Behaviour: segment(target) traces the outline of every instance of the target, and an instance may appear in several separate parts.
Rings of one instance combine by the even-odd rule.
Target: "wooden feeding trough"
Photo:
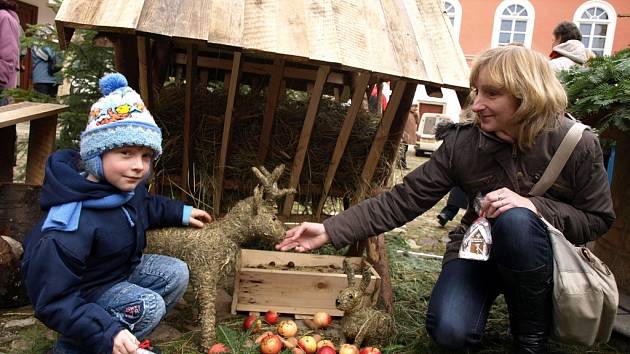
[[[150,109],[156,105],[155,97],[167,80],[185,88],[185,94],[182,115],[170,118],[181,124],[182,137],[176,148],[181,149],[181,166],[177,175],[170,177],[187,197],[196,184],[191,160],[194,150],[210,148],[196,142],[195,91],[199,86],[205,89],[214,82],[221,82],[227,94],[222,115],[222,125],[219,151],[206,168],[213,171],[210,208],[216,216],[221,216],[226,190],[239,187],[239,180],[226,179],[226,171],[231,171],[234,146],[241,144],[255,144],[256,153],[250,165],[270,165],[269,156],[274,147],[271,137],[278,124],[276,117],[279,103],[286,99],[288,89],[307,92],[308,101],[298,139],[293,151],[282,151],[288,158],[288,186],[298,190],[298,194],[286,198],[280,209],[285,221],[320,220],[325,218],[324,205],[329,196],[336,193],[332,187],[350,141],[349,137],[370,86],[387,81],[391,82],[392,94],[357,173],[359,184],[350,199],[354,204],[387,184],[387,178],[375,177],[378,161],[383,157],[391,163],[395,160],[401,133],[418,84],[424,84],[430,94],[438,94],[442,87],[455,89],[462,102],[468,93],[468,66],[439,0],[323,0],[319,1],[283,0],[246,1],[242,0],[149,0],[131,2],[120,0],[65,0],[58,11],[56,22],[62,48],[68,43],[76,29],[96,30],[115,48],[117,70],[125,74],[131,86],[137,88]],[[323,101],[332,98],[345,102],[349,97],[350,101],[324,171],[322,182],[310,183],[304,168],[308,164],[314,129]],[[233,140],[236,113],[239,109],[238,94],[245,85],[254,93],[264,91],[264,108],[259,118],[260,130],[252,141]],[[307,191],[318,196],[308,213],[294,214],[294,201]],[[386,262],[373,259],[376,268],[387,284]],[[385,255],[381,241],[372,247],[372,258]]]
[[[246,311],[263,312],[272,309],[280,313],[287,313],[305,315],[312,315],[318,312],[326,312],[334,316],[342,316],[343,312],[335,308],[335,300],[340,291],[347,286],[347,276],[343,271],[343,261],[345,257],[324,255],[315,255],[242,249],[237,261],[232,308],[232,313],[239,311]],[[380,276],[372,269],[372,279],[366,293],[378,295],[381,281]],[[360,257],[350,257],[351,263],[358,270],[354,272],[357,279],[361,279],[361,272],[358,271],[361,261]],[[375,303],[377,299],[375,295],[370,302]]]

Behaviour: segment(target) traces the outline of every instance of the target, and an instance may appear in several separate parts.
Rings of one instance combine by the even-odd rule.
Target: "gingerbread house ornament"
[[[459,257],[461,258],[485,261],[489,259],[492,240],[489,223],[485,218],[481,218],[474,222],[464,236],[459,251]]]

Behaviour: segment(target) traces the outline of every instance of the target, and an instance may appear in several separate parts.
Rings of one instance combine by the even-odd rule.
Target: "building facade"
[[[630,1],[626,0],[514,0],[444,0],[445,11],[451,20],[455,36],[459,41],[466,56],[470,60],[486,49],[514,42],[520,42],[525,46],[546,54],[551,51],[552,31],[557,24],[566,19],[577,24],[583,34],[583,43],[597,55],[608,55],[630,46]]]
[[[550,54],[553,40],[552,31],[559,22],[566,20],[576,23],[582,32],[584,45],[598,55],[610,55],[624,48],[630,48],[630,0],[457,0],[443,0],[444,10],[452,24],[454,36],[459,41],[469,65],[478,54],[490,48],[517,42],[544,54]],[[443,104],[445,113],[457,120],[460,107],[453,90],[443,89],[441,98],[428,97],[423,86],[419,85],[414,99],[419,102]]]

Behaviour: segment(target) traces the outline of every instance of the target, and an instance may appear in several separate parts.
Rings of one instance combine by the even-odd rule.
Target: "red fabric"
[[[558,53],[554,51],[553,51],[549,54],[549,58],[552,59],[558,58],[563,56]]]

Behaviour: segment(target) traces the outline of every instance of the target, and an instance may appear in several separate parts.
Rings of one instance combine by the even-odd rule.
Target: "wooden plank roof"
[[[87,28],[105,32],[144,33],[161,35],[179,39],[190,39],[228,46],[246,52],[264,52],[303,58],[313,61],[340,65],[345,68],[370,71],[455,88],[468,88],[468,67],[461,48],[455,39],[447,16],[443,13],[440,0],[132,0],[64,0],[56,18],[58,29]],[[60,37],[71,32],[60,30]]]

